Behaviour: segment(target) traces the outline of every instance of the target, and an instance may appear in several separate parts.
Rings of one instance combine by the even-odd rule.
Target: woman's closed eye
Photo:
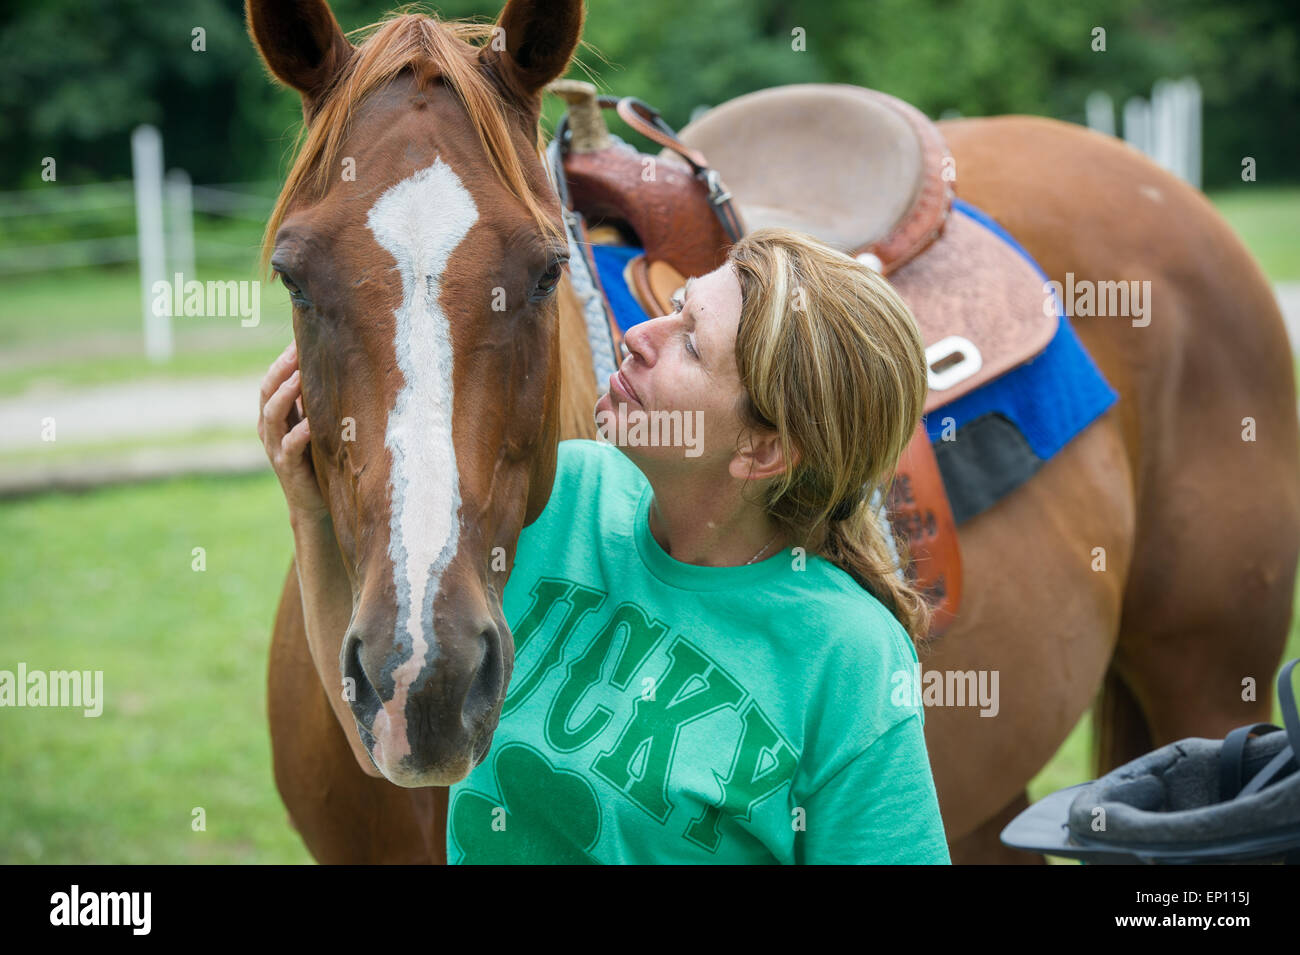
[[[698,359],[700,357],[690,338],[690,334],[684,330],[681,334],[686,350],[694,357]],[[684,301],[680,293],[674,293],[670,300],[674,313],[680,313],[684,307]]]

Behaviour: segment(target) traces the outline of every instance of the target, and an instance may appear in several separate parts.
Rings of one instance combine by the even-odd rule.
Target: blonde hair
[[[928,368],[922,336],[907,305],[884,277],[854,259],[800,232],[766,227],[747,234],[730,248],[727,256],[743,291],[735,354],[743,394],[737,412],[742,423],[777,431],[787,466],[782,475],[767,485],[762,507],[791,538],[843,569],[887,608],[919,646],[929,632],[932,610],[923,593],[896,573],[894,557],[870,503],[876,489],[886,498],[897,464],[922,415],[928,388]],[[903,540],[895,542],[904,567],[909,563]]]

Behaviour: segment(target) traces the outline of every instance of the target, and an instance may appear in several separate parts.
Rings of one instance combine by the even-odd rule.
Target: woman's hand
[[[322,685],[327,688],[339,686],[339,655],[354,610],[351,584],[337,542],[329,510],[316,479],[309,450],[310,428],[301,404],[301,388],[295,347],[292,342],[270,367],[261,387],[258,433],[287,499],[295,549],[295,561],[308,647]],[[353,713],[343,693],[336,689],[325,693],[361,770],[369,776],[381,778],[360,738]]]
[[[320,519],[330,515],[316,478],[309,450],[310,426],[302,408],[300,373],[297,366],[296,342],[292,342],[271,365],[261,385],[257,430],[287,500],[291,518],[299,516]]]

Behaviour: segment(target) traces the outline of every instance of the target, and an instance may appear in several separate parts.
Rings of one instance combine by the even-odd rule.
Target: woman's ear
[[[740,480],[757,480],[778,476],[797,464],[798,455],[796,450],[792,455],[793,461],[787,462],[782,449],[779,434],[773,430],[751,429],[741,443],[729,466],[730,475]]]

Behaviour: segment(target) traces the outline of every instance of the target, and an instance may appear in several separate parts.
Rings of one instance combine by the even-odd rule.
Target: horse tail
[[[1091,757],[1093,779],[1098,778],[1113,769],[1151,751],[1154,745],[1146,717],[1137,699],[1112,662],[1107,669],[1093,711],[1093,727]]]

